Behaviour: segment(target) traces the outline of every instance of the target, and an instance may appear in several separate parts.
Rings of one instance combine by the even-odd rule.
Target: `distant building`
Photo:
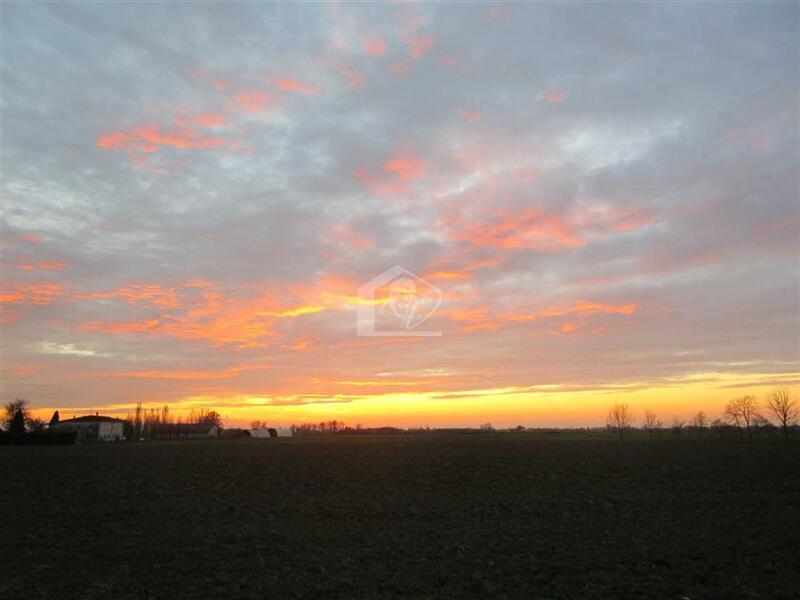
[[[250,431],[251,437],[256,438],[285,437],[291,437],[292,435],[291,429],[287,428],[271,428],[261,427],[263,428],[251,429]]]
[[[236,428],[226,428],[221,432],[220,437],[227,439],[249,438],[252,437],[250,431],[246,429]]]
[[[220,433],[220,428],[216,425],[212,424],[194,423],[167,423],[156,426],[150,436],[154,439],[191,439],[214,438],[218,437]]]
[[[57,432],[76,432],[78,442],[99,442],[120,441],[124,439],[123,426],[123,420],[99,415],[89,415],[61,421],[51,425],[49,430]]]

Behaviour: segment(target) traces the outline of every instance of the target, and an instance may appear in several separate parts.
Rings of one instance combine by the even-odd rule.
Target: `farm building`
[[[292,433],[290,428],[272,428],[260,427],[262,428],[251,429],[250,431],[251,437],[256,438],[285,437],[291,437]]]
[[[115,418],[97,415],[83,416],[61,421],[51,424],[50,430],[57,432],[76,432],[78,442],[91,442],[100,441],[104,442],[113,441],[120,441],[124,439],[123,428],[123,421]]]
[[[249,430],[240,428],[224,428],[220,434],[220,437],[226,439],[233,439],[250,438],[251,434]]]
[[[198,423],[165,423],[154,427],[150,437],[157,439],[191,439],[214,438],[218,437],[220,433],[218,425]]]

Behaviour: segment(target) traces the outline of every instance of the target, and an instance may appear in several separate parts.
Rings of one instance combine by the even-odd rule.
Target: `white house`
[[[56,424],[51,425],[50,429],[54,431],[73,431],[77,432],[77,442],[87,442],[100,441],[104,442],[113,441],[120,441],[124,439],[123,426],[123,421],[115,418],[97,415],[89,415],[61,421]]]

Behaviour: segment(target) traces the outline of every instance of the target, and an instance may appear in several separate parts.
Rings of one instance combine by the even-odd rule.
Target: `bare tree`
[[[607,426],[612,429],[616,430],[621,440],[623,439],[624,432],[631,427],[633,423],[632,412],[629,406],[623,403],[615,403],[609,410],[607,418]]]
[[[703,411],[699,411],[692,417],[691,424],[692,427],[697,430],[701,436],[708,425],[708,419]]]
[[[137,402],[135,410],[135,414],[133,424],[133,431],[134,437],[137,441],[142,438],[143,428],[143,424],[142,407],[141,402]]]
[[[670,426],[672,430],[674,435],[679,436],[682,434],[685,425],[685,421],[674,415]]]
[[[708,420],[704,412],[702,411],[697,412],[692,419],[692,426],[700,428],[704,428],[707,427]]]
[[[741,418],[735,400],[732,400],[726,404],[724,411],[724,417],[727,422],[733,425],[735,425],[741,435],[743,435],[741,424]]]
[[[752,439],[752,433],[751,426],[755,418],[758,414],[757,409],[757,404],[754,396],[750,395],[746,395],[731,401],[726,405],[725,411],[725,415],[729,422],[733,423],[741,430],[742,424],[744,424],[749,438]]]
[[[796,400],[790,397],[788,391],[784,389],[779,389],[769,395],[767,402],[767,407],[771,413],[775,416],[784,433],[784,437],[788,439],[788,426],[794,423],[797,418],[799,413]]]
[[[649,436],[652,438],[655,432],[661,429],[662,423],[657,417],[655,413],[651,409],[646,409],[643,424],[644,429],[648,432]]]

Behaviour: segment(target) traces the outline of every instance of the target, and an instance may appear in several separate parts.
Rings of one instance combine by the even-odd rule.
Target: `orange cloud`
[[[66,266],[67,263],[55,261],[41,261],[37,263],[25,263],[17,264],[16,268],[23,270],[30,271],[36,270],[53,271],[63,270]]]
[[[115,334],[141,334],[172,337],[180,339],[208,341],[215,345],[230,345],[242,348],[255,348],[277,343],[279,332],[275,329],[278,322],[285,319],[293,319],[354,305],[353,291],[358,286],[353,282],[327,277],[312,286],[294,285],[277,287],[269,291],[255,290],[255,294],[246,288],[229,293],[223,290],[208,287],[201,281],[177,288],[163,288],[155,284],[132,284],[117,290],[83,295],[85,299],[119,298],[135,305],[141,305],[160,313],[155,317],[151,316],[129,322],[107,322],[93,321],[83,326],[89,330]]]
[[[388,46],[386,42],[379,36],[370,36],[364,40],[362,47],[365,54],[369,56],[376,57],[382,56],[386,53]]]
[[[333,226],[330,230],[330,234],[331,242],[337,246],[346,246],[361,251],[371,250],[375,247],[376,241],[374,237],[364,235],[356,231],[349,224],[341,224]]]
[[[436,40],[434,36],[430,35],[412,35],[406,40],[409,47],[409,56],[415,60],[422,58],[435,44]]]
[[[105,322],[93,321],[86,324],[84,328],[91,331],[96,331],[108,333],[127,333],[149,331],[155,330],[159,325],[159,319],[150,319],[150,320],[134,322],[115,322],[109,323]]]
[[[413,156],[407,155],[398,155],[389,159],[384,163],[382,172],[377,175],[370,174],[366,169],[361,168],[356,170],[355,176],[374,193],[380,196],[388,196],[406,192],[409,182],[423,178],[425,174],[424,162]]]
[[[282,99],[279,97],[260,90],[250,90],[237,93],[233,98],[233,100],[228,106],[229,110],[236,112],[243,112],[255,114],[275,109],[282,104]]]
[[[426,273],[423,277],[423,279],[436,280],[467,280],[471,279],[471,275],[467,272],[463,271],[456,271],[439,270]]]
[[[64,294],[65,289],[61,284],[49,283],[29,283],[11,284],[3,282],[2,287],[0,287],[0,304],[23,304],[44,305],[49,304],[58,297]]]
[[[159,151],[161,147],[170,147],[178,149],[208,149],[223,146],[227,143],[223,138],[206,136],[195,130],[187,127],[180,127],[173,130],[162,131],[161,127],[157,125],[143,125],[125,130],[117,131],[101,135],[96,139],[96,145],[103,150],[121,150],[134,157],[140,157],[145,154],[151,154]]]
[[[423,163],[418,159],[412,156],[397,156],[388,160],[384,166],[384,170],[388,173],[394,174],[401,179],[406,180],[412,180],[421,178],[424,174],[424,170]]]
[[[221,371],[185,370],[155,370],[133,371],[118,371],[110,373],[111,377],[120,378],[145,379],[161,379],[194,380],[223,379],[235,377],[246,371],[267,368],[262,365],[242,365]]]
[[[212,128],[221,126],[225,124],[227,120],[226,120],[225,116],[219,113],[211,112],[206,113],[200,113],[195,116],[195,121],[204,128]]]
[[[486,246],[510,249],[532,249],[542,251],[557,251],[569,248],[579,247],[585,244],[585,238],[558,215],[545,213],[535,209],[526,209],[515,212],[498,210],[488,220],[468,222],[457,217],[452,224],[454,228],[451,235],[456,241],[464,241],[475,246]]]
[[[21,377],[29,377],[35,375],[39,368],[35,365],[21,365],[10,369],[10,371],[13,375]]]
[[[287,349],[295,351],[304,351],[310,348],[313,342],[309,337],[303,337],[295,342],[294,344],[287,346]]]
[[[360,71],[350,64],[345,62],[338,61],[334,62],[334,67],[340,75],[346,79],[350,88],[357,89],[363,87],[366,81],[366,76]]]
[[[165,288],[157,284],[135,284],[137,283],[107,292],[93,292],[82,294],[82,298],[91,300],[100,299],[118,298],[132,304],[142,303],[146,303],[152,306],[163,307],[179,307],[176,288]]]
[[[389,67],[389,71],[392,73],[401,77],[407,77],[411,73],[412,69],[412,62],[409,60],[404,60],[393,63]]]
[[[281,79],[274,82],[274,85],[281,90],[285,92],[296,93],[304,95],[314,95],[318,93],[319,89],[317,86],[313,85],[304,84],[298,81],[291,79]]]
[[[563,102],[567,98],[566,94],[563,90],[555,89],[541,91],[537,96],[537,100],[546,102],[551,103],[559,103]]]
[[[42,243],[42,237],[36,234],[25,234],[18,237],[18,240],[27,243],[31,244],[38,245]]]
[[[568,209],[566,214],[553,213],[536,207],[517,209],[483,209],[469,219],[463,218],[459,212],[463,207],[454,205],[446,209],[441,225],[450,230],[451,238],[478,247],[486,247],[513,250],[534,250],[544,252],[556,252],[584,246],[589,241],[600,239],[612,234],[632,231],[652,222],[653,217],[642,209],[632,206],[578,204]],[[524,181],[533,181],[539,176],[536,170],[516,171],[515,178]]]
[[[444,313],[453,321],[466,323],[460,331],[464,333],[470,333],[483,330],[494,331],[509,323],[519,323],[537,321],[537,320],[572,316],[585,317],[597,314],[620,315],[630,315],[635,313],[638,307],[636,303],[618,304],[606,304],[581,300],[575,300],[572,305],[560,306],[552,306],[529,312],[522,310],[511,310],[495,315],[489,315],[489,306],[485,305],[475,307],[457,308],[450,309]],[[561,327],[561,333],[570,333],[576,329],[576,323],[568,322]]]

